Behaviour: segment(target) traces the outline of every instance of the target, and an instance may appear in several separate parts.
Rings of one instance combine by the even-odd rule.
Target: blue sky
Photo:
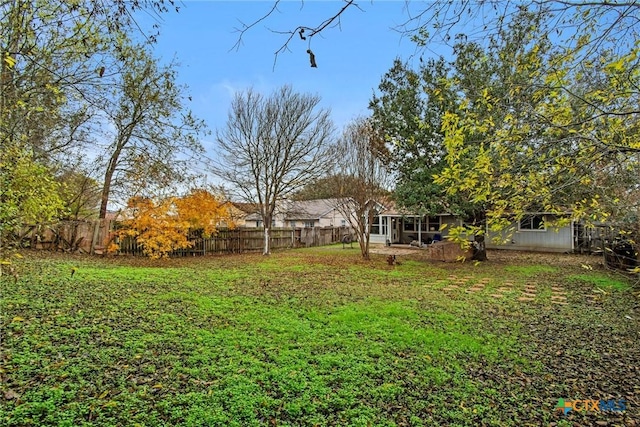
[[[188,85],[192,97],[191,108],[198,117],[205,120],[212,131],[225,125],[227,113],[234,93],[251,87],[266,94],[285,84],[290,84],[296,91],[317,94],[322,98],[322,107],[330,108],[338,130],[355,116],[367,114],[368,102],[383,75],[391,66],[395,57],[410,59],[416,52],[415,44],[391,28],[407,20],[406,4],[402,1],[359,2],[360,8],[349,8],[342,17],[340,28],[329,28],[311,40],[311,48],[316,56],[318,68],[311,68],[307,53],[308,43],[295,36],[289,44],[289,50],[279,55],[274,67],[275,52],[285,43],[287,36],[272,31],[288,31],[299,25],[315,26],[336,12],[343,5],[341,1],[292,1],[281,2],[279,10],[245,34],[240,49],[233,49],[240,35],[234,29],[242,26],[241,22],[250,23],[267,13],[273,5],[273,1],[183,1],[179,13],[171,12],[156,18],[145,16],[137,18],[141,28],[147,28],[155,19],[160,25],[160,36],[155,49],[155,55],[165,62],[175,57],[179,63],[179,82]],[[204,140],[207,150],[211,151],[213,136]]]

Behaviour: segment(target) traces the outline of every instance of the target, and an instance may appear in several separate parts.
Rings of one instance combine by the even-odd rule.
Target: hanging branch
[[[320,24],[313,26],[300,25],[291,30],[282,31],[274,30],[270,30],[271,32],[287,36],[286,40],[274,54],[274,68],[275,68],[278,56],[289,49],[289,44],[293,38],[297,35],[304,41],[310,41],[313,36],[320,33],[328,28],[340,25],[340,18],[345,11],[352,6],[362,10],[356,2],[356,0],[344,0],[343,6],[334,14],[321,22]],[[272,7],[269,11],[256,20],[249,24],[241,23],[241,27],[234,30],[239,33],[237,41],[230,50],[238,50],[243,43],[243,36],[250,30],[271,16],[278,8],[281,0],[274,0]],[[310,57],[311,66],[314,67],[315,61],[315,56],[311,51],[309,46],[307,52]]]

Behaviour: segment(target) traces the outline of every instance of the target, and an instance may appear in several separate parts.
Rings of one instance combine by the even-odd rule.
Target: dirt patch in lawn
[[[372,245],[370,248],[370,253],[374,254],[389,255],[418,255],[423,251],[417,247],[413,247],[409,245],[394,245],[390,246],[382,245]]]

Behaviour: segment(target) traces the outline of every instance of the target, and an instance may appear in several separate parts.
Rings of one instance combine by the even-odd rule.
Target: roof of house
[[[381,202],[382,207],[383,205],[383,210],[381,211],[381,215],[393,217],[409,217],[424,216],[405,208],[398,206],[394,200],[388,198]],[[434,217],[441,216],[448,216],[455,215],[447,212],[442,213],[429,215]]]
[[[380,214],[386,216],[399,216],[397,217],[414,215],[407,210],[402,208],[398,207],[395,201],[390,198],[387,198],[379,203],[383,208]]]
[[[319,199],[315,200],[299,201],[293,202],[285,214],[285,220],[318,220],[334,210],[340,203],[339,199]]]
[[[232,206],[239,210],[248,214],[256,213],[259,209],[258,205],[254,203],[235,202],[231,202]]]
[[[318,200],[295,201],[290,203],[286,209],[284,219],[287,221],[313,221],[318,220],[337,208],[339,201],[338,199],[316,199]],[[246,217],[247,220],[261,220],[262,218],[260,213],[255,211]]]

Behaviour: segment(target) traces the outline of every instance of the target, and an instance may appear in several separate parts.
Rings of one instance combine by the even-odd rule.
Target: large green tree
[[[50,220],[58,215],[61,202],[54,176],[64,172],[65,161],[83,151],[90,129],[88,125],[94,107],[103,104],[105,100],[96,89],[108,85],[107,76],[113,72],[113,64],[120,62],[120,56],[112,54],[111,48],[132,29],[132,12],[144,8],[165,12],[172,1],[135,0],[131,2],[122,0],[106,1],[80,0],[60,2],[32,0],[0,0],[0,182],[0,209],[2,241],[6,242],[12,230],[16,230],[27,222],[41,222]]]
[[[448,62],[441,58],[421,63],[417,70],[413,71],[396,59],[392,68],[384,77],[379,87],[380,95],[374,97],[369,106],[373,111],[376,125],[384,131],[389,148],[388,155],[397,173],[396,197],[399,203],[413,211],[425,214],[454,213],[473,223],[482,221],[488,200],[472,197],[464,187],[458,191],[451,191],[446,184],[435,179],[447,166],[444,125],[449,114],[492,122],[502,122],[507,111],[527,111],[528,90],[521,90],[517,97],[504,97],[512,86],[531,79],[531,75],[513,66],[518,56],[529,57],[533,48],[540,55],[550,47],[540,39],[535,49],[529,45],[533,37],[542,35],[538,30],[539,17],[523,11],[505,31],[501,31],[486,42],[486,47],[478,43],[461,40],[454,45],[455,56]],[[482,144],[487,136],[487,130],[477,127],[464,135],[465,148],[470,153],[459,166],[478,185],[484,185],[478,172],[480,165],[473,156],[483,149]],[[501,108],[489,108],[484,101],[489,96],[501,99]]]
[[[103,42],[98,41],[96,21],[90,19],[91,10],[86,5],[61,2],[40,2],[24,0],[13,0],[0,3],[0,116],[0,177],[2,184],[0,203],[3,243],[10,243],[11,232],[19,230],[24,224],[47,222],[57,216],[63,204],[59,196],[59,186],[54,179],[51,167],[55,157],[64,148],[72,145],[68,140],[74,138],[71,123],[78,121],[81,114],[67,107],[82,94],[83,83],[98,77],[92,67],[95,52],[103,49]]]
[[[107,101],[101,111],[112,131],[107,130],[106,135],[108,142],[104,147],[99,161],[104,162],[101,200],[99,217],[104,219],[113,190],[119,190],[121,199],[141,194],[148,197],[154,188],[166,188],[177,184],[187,179],[189,162],[195,162],[203,149],[198,138],[206,130],[204,122],[196,118],[186,106],[187,96],[184,88],[176,83],[176,64],[160,65],[144,45],[132,45],[124,43],[117,47],[122,59],[112,92],[106,97]]]
[[[369,105],[372,112],[372,123],[378,133],[383,134],[385,143],[383,150],[375,150],[380,156],[396,173],[395,195],[398,203],[412,211],[427,214],[434,214],[457,209],[458,204],[454,207],[451,200],[445,200],[442,196],[443,192],[441,187],[433,182],[433,175],[441,169],[444,157],[443,135],[441,131],[441,119],[445,111],[455,106],[455,98],[447,83],[450,68],[442,58],[436,60],[429,60],[414,71],[407,64],[396,59],[391,68],[383,77],[381,82]]]
[[[529,211],[571,214],[571,219],[611,220],[614,213],[638,208],[630,203],[638,187],[638,70],[637,66],[638,46],[622,55],[611,50],[599,53],[596,61],[585,60],[588,54],[578,49],[554,46],[545,36],[544,20],[524,10],[502,29],[485,49],[474,42],[474,57],[492,64],[492,71],[486,78],[481,91],[460,91],[460,109],[447,112],[443,122],[447,166],[439,175],[436,182],[446,187],[449,195],[463,195],[475,202],[486,204],[488,228],[503,232],[512,219],[519,220]],[[582,40],[584,50],[592,48],[587,35]],[[579,56],[582,62],[578,65],[576,60]]]

